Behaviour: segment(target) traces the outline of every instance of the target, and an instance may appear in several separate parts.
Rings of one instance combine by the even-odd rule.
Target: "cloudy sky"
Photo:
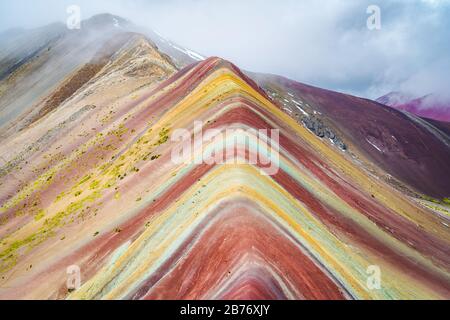
[[[128,18],[137,24],[149,27],[171,40],[206,56],[219,56],[230,60],[245,70],[279,74],[303,82],[326,88],[373,98],[395,90],[410,92],[418,96],[434,92],[450,96],[450,0],[228,0],[13,0],[0,0],[0,30],[18,26],[29,28],[55,21],[65,21],[67,17],[66,7],[75,4],[80,6],[83,19],[97,13],[108,12]],[[367,29],[367,8],[371,5],[377,5],[381,11],[381,30],[371,30]]]

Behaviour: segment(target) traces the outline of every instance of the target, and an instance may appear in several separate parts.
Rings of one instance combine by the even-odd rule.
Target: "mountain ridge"
[[[430,94],[419,97],[415,97],[410,94],[405,94],[398,92],[393,92],[379,98],[376,101],[399,110],[408,112],[420,117],[450,123],[450,101],[448,98],[444,98],[437,94]]]
[[[421,134],[433,152],[442,152],[445,160],[447,147],[419,122],[415,122],[402,113],[376,103],[280,79],[245,73],[232,63],[215,56],[181,67],[144,36],[125,33],[125,44],[111,47],[105,65],[76,90],[69,90],[67,98],[32,124],[11,135],[0,148],[0,155],[9,157],[6,165],[2,166],[0,185],[0,298],[37,299],[446,299],[450,296],[448,211],[445,203],[432,200],[390,181],[380,163],[361,151],[378,141],[365,141],[368,125],[364,117],[378,121],[382,129],[388,114],[402,124],[398,136],[409,134],[410,127]],[[177,129],[187,130],[194,143],[203,143],[204,147],[194,157],[203,157],[212,149],[222,151],[229,158],[247,159],[251,155],[268,156],[258,146],[257,130],[279,130],[279,140],[269,142],[279,146],[279,169],[274,175],[261,175],[262,161],[238,163],[174,162],[171,154],[181,143],[170,136]],[[206,141],[196,133],[195,121],[203,122],[202,130],[215,129],[222,133],[235,128],[235,136]],[[383,273],[382,289],[373,291],[367,285],[367,269],[375,264]],[[78,266],[83,278],[80,288],[67,288],[67,267]],[[245,131],[250,143],[231,143]],[[348,146],[342,149],[332,135],[339,137]]]

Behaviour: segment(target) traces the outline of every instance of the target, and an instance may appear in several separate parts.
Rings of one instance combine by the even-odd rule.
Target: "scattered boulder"
[[[343,150],[347,150],[347,147],[343,141],[337,136],[333,130],[325,126],[322,120],[315,116],[303,116],[301,121],[305,127],[321,138],[327,138],[331,140],[339,149]]]

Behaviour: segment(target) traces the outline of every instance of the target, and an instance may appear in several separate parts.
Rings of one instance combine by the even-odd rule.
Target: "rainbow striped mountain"
[[[82,29],[70,31],[57,23],[39,29],[2,33],[0,42],[0,299],[450,299],[450,124],[419,117],[372,101],[308,86],[281,77],[242,71],[230,62],[215,57],[205,58],[120,18],[104,14],[82,22]],[[194,122],[202,121],[204,129],[278,130],[279,170],[273,175],[261,174],[260,163],[176,163],[170,159],[179,142],[171,138],[174,131],[186,128],[195,138]],[[236,154],[243,156],[259,152],[253,144],[238,144]],[[236,147],[222,140],[210,140],[207,146],[217,150]],[[79,276],[77,287],[68,287],[73,271]]]

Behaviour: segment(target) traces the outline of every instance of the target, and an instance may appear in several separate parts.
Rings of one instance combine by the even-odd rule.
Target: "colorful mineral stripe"
[[[2,181],[22,181],[2,186],[0,220],[0,298],[79,299],[444,299],[450,299],[450,247],[449,214],[441,214],[402,192],[360,165],[348,154],[321,139],[282,110],[251,80],[232,64],[219,58],[210,58],[184,68],[164,81],[122,96],[109,107],[88,108],[75,125],[63,126],[52,141],[33,154],[17,179],[17,169],[12,169],[3,176]],[[213,128],[223,131],[229,128],[280,129],[279,171],[272,176],[262,175],[257,164],[239,164],[173,163],[171,153],[177,142],[171,140],[171,131],[185,127],[193,133],[194,121],[203,121],[204,129]],[[82,287],[73,291],[67,288],[68,266],[79,266]],[[63,108],[44,120],[46,130],[56,128],[69,113]],[[380,287],[374,288],[369,284],[373,265],[380,269]],[[213,140],[208,147],[229,149],[227,142]],[[259,152],[251,145],[238,148],[241,155]]]

